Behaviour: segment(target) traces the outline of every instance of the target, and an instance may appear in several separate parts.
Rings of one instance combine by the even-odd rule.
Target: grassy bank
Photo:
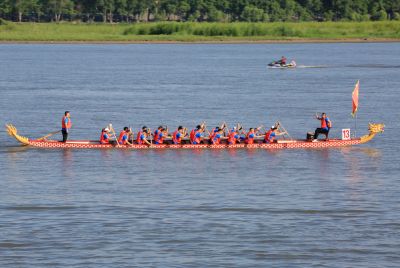
[[[58,24],[52,23],[15,23],[7,22],[0,24],[0,41],[28,41],[80,42],[133,42],[150,41],[205,42],[222,41],[231,42],[285,40],[329,40],[333,41],[370,39],[377,40],[385,40],[389,39],[400,40],[400,21],[387,21],[385,22],[331,22],[275,23],[181,23],[171,22],[128,24],[82,24],[62,23]]]

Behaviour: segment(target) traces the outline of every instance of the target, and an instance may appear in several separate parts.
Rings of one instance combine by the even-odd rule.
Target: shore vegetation
[[[0,20],[0,41],[22,41],[89,42],[122,42],[161,41],[190,42],[225,41],[230,42],[285,40],[291,41],[323,40],[339,41],[350,40],[400,40],[400,21],[366,22],[311,22],[293,23],[285,22],[263,23],[240,22],[232,23],[219,23],[169,22],[141,23],[130,24],[126,23],[111,24],[95,23],[17,23]]]

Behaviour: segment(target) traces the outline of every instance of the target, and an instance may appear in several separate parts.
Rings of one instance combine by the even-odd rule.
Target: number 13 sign
[[[350,129],[342,129],[342,140],[350,140],[351,138],[351,133]]]

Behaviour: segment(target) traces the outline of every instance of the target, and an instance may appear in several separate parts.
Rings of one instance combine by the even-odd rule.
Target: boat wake
[[[294,67],[277,66],[268,66],[268,68],[273,69],[297,69],[302,68],[300,69],[305,68],[328,68],[331,66],[325,65],[308,66],[306,65],[298,65]]]
[[[385,68],[388,69],[400,69],[400,65],[394,65],[374,64],[360,64],[358,65],[298,65],[294,67],[276,66],[268,66],[268,68],[273,69],[296,69],[315,68],[362,68],[381,69]]]
[[[311,66],[303,65],[299,65],[295,67],[298,68],[329,68],[329,66],[327,65],[319,65]]]
[[[357,65],[348,65],[343,67],[356,68],[391,68],[395,69],[400,68],[400,65],[393,65],[377,64],[361,64]]]

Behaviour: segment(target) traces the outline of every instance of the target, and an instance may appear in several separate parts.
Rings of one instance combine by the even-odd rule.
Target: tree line
[[[400,0],[0,0],[0,18],[13,21],[48,22],[72,21],[113,23],[118,22],[178,21],[209,22],[229,22],[244,21],[248,22],[303,21],[357,21],[380,20],[400,20]]]

